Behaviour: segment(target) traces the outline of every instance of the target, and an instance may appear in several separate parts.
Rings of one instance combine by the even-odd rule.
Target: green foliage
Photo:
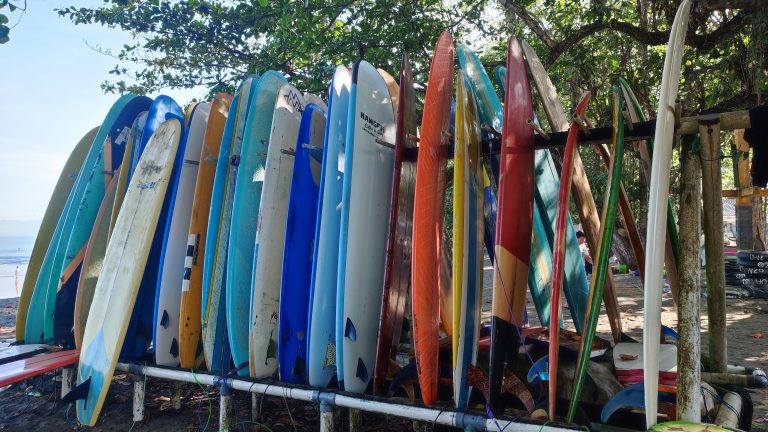
[[[14,4],[7,0],[0,0],[0,10],[3,10],[7,5],[9,14],[15,13],[19,9],[21,12],[16,23],[11,26],[8,25],[10,21],[9,16],[2,12],[0,12],[0,44],[4,44],[10,41],[9,33],[11,29],[17,25],[26,8],[26,0],[24,2],[22,6],[20,6],[18,1],[14,0]]]

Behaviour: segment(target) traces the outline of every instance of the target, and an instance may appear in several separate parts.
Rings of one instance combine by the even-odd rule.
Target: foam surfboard
[[[454,359],[453,385],[454,389],[454,401],[457,409],[467,409],[471,389],[467,383],[467,372],[470,365],[476,365],[480,330],[483,283],[483,234],[484,230],[483,215],[483,167],[481,159],[481,132],[477,110],[468,80],[463,72],[459,72],[457,79],[457,94],[456,125],[454,161],[454,269],[458,268],[456,260],[461,263],[461,272],[454,271],[454,331],[453,335]],[[456,200],[456,186],[459,182],[463,183],[463,200]],[[457,215],[463,214],[461,228],[456,229]],[[463,169],[458,170],[459,154],[463,154]],[[457,235],[462,238],[461,248],[455,247]]]
[[[661,321],[661,299],[663,284],[663,264],[665,248],[670,169],[674,134],[675,112],[674,108],[680,79],[680,71],[691,3],[689,0],[683,0],[678,9],[670,33],[670,38],[665,57],[657,114],[654,142],[648,211],[646,257],[646,275],[644,291],[644,325],[643,329],[644,359],[645,405],[646,427],[651,428],[657,421],[657,410],[658,364],[657,360]]]
[[[188,235],[180,302],[179,335],[179,363],[182,368],[193,368],[199,366],[203,358],[201,331],[201,311],[203,268],[203,258],[206,242],[206,231],[210,214],[212,190],[219,152],[232,96],[224,93],[218,93],[211,104],[210,112],[203,139],[203,143],[199,158],[199,167],[194,189],[194,196],[190,218],[190,226]]]
[[[337,308],[341,310],[341,328],[337,327],[337,343],[342,345],[344,390],[361,393],[366,390],[373,377],[378,326],[380,316],[387,240],[394,164],[394,150],[378,142],[394,143],[395,137],[394,111],[386,82],[375,68],[365,61],[359,61],[353,68],[351,93],[347,126],[339,249],[339,276],[337,292]]]
[[[95,127],[83,136],[71,152],[55,186],[38,231],[27,268],[26,273],[19,300],[16,319],[15,336],[17,341],[25,341],[25,330],[29,307],[42,264],[49,247],[55,243],[55,234],[69,196],[84,162],[85,158],[92,143],[98,132],[99,128]]]
[[[315,231],[314,250],[309,301],[307,346],[308,380],[310,385],[318,387],[327,387],[337,372],[337,364],[341,359],[338,355],[335,334],[337,312],[336,307],[336,299],[342,191],[344,172],[344,160],[351,81],[350,71],[345,66],[337,66],[330,85],[323,151],[323,161]]]
[[[155,295],[154,316],[154,341],[155,363],[164,366],[177,366],[179,362],[179,328],[180,305],[184,276],[185,261],[192,206],[194,198],[194,186],[196,182],[204,135],[210,112],[210,104],[198,103],[188,107],[188,119],[185,126],[183,153],[176,186],[176,192],[166,236],[164,248],[160,258],[162,264]]]
[[[534,193],[534,164],[533,129],[526,123],[533,118],[531,93],[519,43],[513,36],[509,39],[507,65],[507,93],[505,99],[501,149],[498,203],[498,216],[496,230],[496,259],[494,265],[494,280],[493,284],[491,345],[489,375],[489,402],[494,409],[499,407],[502,379],[505,367],[513,371],[521,341],[518,332],[523,323],[528,273],[531,251],[532,221]]]
[[[76,405],[78,418],[81,423],[91,426],[95,424],[107,394],[133,309],[163,203],[172,173],[179,141],[182,134],[180,121],[172,118],[157,128],[141,157],[132,178],[109,245],[105,256],[102,273],[107,277],[99,277],[84,334],[77,375],[77,384],[88,391],[86,398],[78,400]]]
[[[111,235],[115,223],[127,189],[128,180],[132,173],[131,171],[132,167],[129,159],[125,159],[125,163],[121,164],[119,174],[116,176],[118,183],[112,210],[112,215],[110,223],[109,232]],[[126,154],[133,154],[133,149],[139,146],[149,112],[145,110],[137,116],[133,123],[129,137],[129,141],[126,147]]]
[[[312,263],[323,150],[323,144],[326,116],[321,107],[313,103],[308,103],[302,115],[295,151],[295,158],[290,189],[285,236],[285,246],[283,252],[280,299],[278,318],[278,346],[279,376],[281,381],[293,383],[307,383],[307,325]]]
[[[128,360],[146,360],[147,353],[152,345],[154,333],[154,321],[155,299],[158,282],[162,272],[162,255],[167,239],[166,233],[170,223],[181,163],[184,153],[184,148],[185,139],[181,136],[175,163],[157,224],[154,237],[140,287],[131,318],[124,340],[124,346],[119,357]],[[134,155],[137,163],[155,130],[168,118],[177,118],[182,124],[184,115],[179,105],[170,97],[161,94],[152,104],[149,108],[148,116],[138,145],[133,147],[132,164]],[[135,166],[129,173],[135,173]],[[131,174],[128,181],[133,178]]]
[[[231,351],[239,374],[248,376],[249,349],[250,311],[252,295],[255,242],[262,188],[265,180],[265,167],[275,105],[279,88],[287,82],[279,72],[268,71],[253,86],[249,108],[249,113],[244,132],[240,156],[236,166],[235,183],[226,265],[226,321]]]
[[[257,378],[271,377],[277,371],[278,320],[283,254],[286,230],[286,220],[298,132],[305,103],[303,96],[296,88],[289,84],[282,84],[276,98],[264,171],[256,174],[261,178],[255,180],[263,182],[257,222],[253,260],[253,285],[251,295],[251,302],[249,336],[249,368],[251,376]]]
[[[382,395],[386,393],[386,380],[397,354],[400,342],[411,278],[411,250],[410,245],[413,226],[413,197],[415,185],[416,162],[405,158],[405,151],[416,148],[417,121],[415,93],[413,87],[411,64],[405,52],[402,57],[396,121],[398,125],[396,129],[392,194],[384,282],[374,373],[374,393]]]
[[[227,255],[233,207],[232,203],[244,134],[252,94],[259,76],[253,75],[246,78],[241,84],[230,108],[217,161],[216,170],[212,192],[206,243],[203,273],[203,286],[201,312],[201,327],[203,339],[203,350],[208,368],[214,372],[229,365],[230,361],[228,334],[225,330],[226,326],[226,279]],[[247,375],[246,369],[237,372]]]
[[[438,333],[439,313],[439,301],[440,235],[443,219],[446,152],[440,147],[446,144],[446,134],[449,129],[454,57],[453,39],[449,33],[443,32],[437,42],[430,69],[420,139],[420,153],[417,163],[414,204],[414,216],[412,250],[412,309],[414,346],[422,398],[427,405],[436,403],[437,393],[439,337]]]

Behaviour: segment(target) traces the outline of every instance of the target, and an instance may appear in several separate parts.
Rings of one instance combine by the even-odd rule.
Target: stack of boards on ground
[[[399,80],[363,60],[335,68],[326,105],[319,97],[301,92],[275,71],[245,78],[234,96],[217,95],[211,103],[192,104],[185,113],[171,98],[122,97],[98,130],[91,131],[75,149],[58,184],[33,253],[32,280],[25,285],[20,316],[25,341],[79,346],[78,415],[83,424],[94,425],[119,358],[212,371],[321,387],[336,385],[345,391],[386,395],[417,383],[422,401],[431,405],[452,392],[456,408],[464,410],[484,397],[493,413],[519,403],[532,412],[533,396],[517,377],[525,343],[549,349],[549,356],[539,358],[531,378],[550,378],[550,416],[556,417],[558,372],[569,367],[576,387],[568,415],[572,419],[587,372],[594,349],[595,327],[604,289],[611,287],[607,264],[620,187],[623,140],[622,93],[614,89],[614,140],[608,156],[610,175],[602,219],[598,218],[576,147],[578,121],[571,124],[570,140],[562,159],[534,149],[535,109],[528,68],[554,129],[565,130],[569,125],[546,73],[528,45],[509,39],[506,67],[496,70],[505,95],[503,105],[477,56],[466,47],[458,47],[458,74],[452,36],[445,31],[437,42],[427,81],[421,129],[417,128],[417,103],[408,58],[403,56]],[[573,192],[582,220],[594,228],[596,276],[589,286],[568,210]],[[490,331],[481,332],[483,245],[493,261],[493,289]],[[739,254],[744,279],[759,287],[768,254]],[[413,327],[413,365],[400,364],[400,337],[408,318]],[[443,230],[449,155],[453,155],[452,233]],[[541,322],[548,328],[531,328],[526,325],[525,304],[529,289]],[[501,134],[500,154],[483,160],[481,142]],[[563,294],[577,332],[565,331],[560,305]],[[648,381],[634,364],[621,382]],[[665,238],[648,248],[658,268]],[[685,25],[676,21],[672,45],[678,44]],[[643,353],[643,362],[660,357],[659,347]],[[667,209],[667,198],[659,195],[655,208]],[[577,107],[577,116],[584,117],[585,97]],[[669,150],[665,136],[655,149]]]
[[[739,251],[737,254],[736,262],[726,261],[726,283],[732,287],[736,288],[740,297],[761,298],[768,298],[768,252],[754,251]]]

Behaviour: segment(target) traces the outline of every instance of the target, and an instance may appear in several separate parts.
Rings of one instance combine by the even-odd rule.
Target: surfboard
[[[77,363],[79,356],[78,350],[63,350],[44,354],[40,354],[32,357],[0,365],[0,387],[4,387],[47,372]]]
[[[574,156],[573,165],[573,181],[571,190],[590,251],[597,251],[599,240],[600,221],[599,216],[581,158],[577,150]],[[561,103],[557,96],[557,92],[548,75],[533,49],[523,40],[522,46],[535,86],[550,125],[553,131],[562,132],[568,130],[569,124]],[[620,311],[613,282],[612,275],[608,275],[604,292],[604,300],[614,342],[620,341],[622,337]]]
[[[445,181],[447,133],[449,128],[453,77],[454,51],[452,36],[447,32],[443,32],[437,42],[430,69],[424,105],[414,197],[414,214],[412,248],[412,296],[413,338],[421,395],[425,404],[431,405],[436,402],[437,394],[439,340],[438,332],[439,314],[439,301],[440,236],[442,231]]]
[[[170,211],[170,222],[168,226],[161,261],[155,297],[154,314],[154,341],[155,363],[164,366],[179,366],[179,354],[180,304],[183,287],[185,261],[192,206],[194,198],[195,186],[206,127],[210,113],[211,106],[206,103],[198,103],[189,107],[184,136],[184,151],[179,170],[173,207]]]
[[[467,386],[467,372],[470,365],[476,365],[482,304],[483,274],[483,173],[481,142],[482,137],[477,110],[467,77],[460,70],[457,80],[457,92],[456,127],[454,161],[454,274],[454,324],[453,343],[455,356],[453,373],[454,401],[457,409],[467,409],[471,389]],[[456,200],[456,188],[460,181],[463,185],[463,200]],[[458,214],[463,214],[461,227],[457,230],[457,218]],[[463,163],[460,177],[457,173],[460,158]],[[456,247],[456,237],[462,238],[460,249]],[[461,262],[461,272],[457,273],[457,261]],[[457,158],[460,153],[463,157]]]
[[[105,256],[102,272],[105,276],[98,280],[83,339],[77,375],[77,384],[87,391],[87,397],[76,402],[79,421],[85,425],[94,426],[106,396],[123,342],[152,244],[155,230],[171,178],[178,146],[182,131],[180,122],[176,119],[171,119],[158,127],[146,147],[134,173]]]
[[[337,324],[337,346],[342,345],[343,367],[343,388],[348,391],[362,393],[367,389],[373,378],[378,328],[380,317],[385,267],[385,258],[389,221],[394,163],[394,149],[380,143],[394,143],[396,129],[393,106],[385,80],[373,66],[360,60],[353,69],[347,125],[342,196],[342,214],[340,226],[337,309],[341,311],[341,322]]]
[[[48,352],[51,347],[46,344],[28,344],[24,345],[11,345],[0,348],[0,365],[1,365],[17,361],[43,353]]]
[[[608,178],[606,184],[606,193],[601,220],[600,243],[593,260],[594,264],[594,275],[591,282],[589,302],[585,317],[585,325],[574,377],[573,393],[569,404],[568,417],[569,422],[573,421],[583,385],[590,356],[590,348],[594,338],[601,305],[602,296],[606,278],[611,271],[609,262],[621,183],[624,146],[624,118],[622,114],[623,99],[617,86],[613,86],[613,134],[611,146],[611,158]],[[574,121],[568,135],[578,135],[578,125]]]
[[[508,43],[507,76],[507,92],[504,108],[504,122],[502,134],[496,239],[491,326],[491,347],[489,373],[489,403],[495,408],[499,406],[502,378],[505,367],[513,371],[521,341],[518,332],[522,324],[531,251],[532,220],[534,193],[534,164],[533,131],[526,122],[533,118],[531,93],[519,43],[513,36]]]
[[[219,151],[211,197],[211,204],[207,231],[203,275],[203,286],[201,312],[201,326],[203,341],[203,350],[209,370],[217,371],[230,365],[229,341],[226,329],[226,269],[234,194],[237,171],[243,139],[252,93],[258,81],[258,75],[252,75],[243,80],[231,104]],[[239,373],[247,376],[247,370],[240,370]]]
[[[287,81],[279,72],[268,71],[254,84],[249,105],[249,114],[246,122],[239,159],[237,163],[237,172],[233,177],[235,184],[226,265],[226,321],[231,351],[239,374],[247,376],[249,371],[245,366],[249,361],[249,332],[252,326],[249,313],[252,302],[252,294],[255,242],[261,196],[265,177],[265,166],[276,101],[279,89]]]
[[[390,368],[396,358],[401,337],[411,279],[411,238],[413,226],[413,201],[415,182],[416,161],[405,157],[405,152],[416,148],[417,121],[416,98],[413,86],[411,65],[406,53],[402,54],[398,102],[391,204],[384,282],[377,348],[374,370],[374,393],[381,395],[386,394],[386,378],[392,372]]]
[[[181,292],[179,327],[179,363],[182,368],[197,368],[203,359],[201,332],[201,315],[203,264],[203,256],[206,244],[206,231],[210,214],[212,190],[222,138],[232,98],[230,94],[220,93],[213,98],[203,140],[202,148],[199,158],[199,167],[194,189],[194,196],[191,212]]]
[[[323,149],[323,161],[315,230],[315,236],[309,301],[307,346],[308,380],[310,385],[318,387],[327,387],[337,372],[337,364],[342,360],[337,351],[342,347],[336,345],[336,325],[337,319],[336,296],[338,273],[339,242],[346,134],[351,85],[351,73],[345,66],[336,66],[329,90],[328,106]]]
[[[17,311],[15,333],[16,341],[24,341],[26,324],[29,307],[35,287],[47,250],[57,242],[55,234],[58,226],[62,223],[61,219],[68,199],[91,145],[99,130],[99,127],[95,127],[85,134],[75,146],[65,164],[55,186],[44,215],[32,250],[20,296]]]
[[[132,175],[130,159],[125,159],[117,176],[118,183],[112,210],[109,232],[110,236],[114,228],[115,223],[127,189],[128,179]],[[144,111],[137,116],[132,125],[128,143],[125,150],[126,154],[133,155],[133,149],[139,146],[148,115],[148,111]]]
[[[307,382],[307,324],[312,263],[323,150],[323,143],[326,119],[325,113],[319,105],[308,103],[302,115],[295,151],[295,158],[290,189],[282,264],[282,269],[278,323],[278,366],[280,381],[303,384]]]
[[[96,284],[100,274],[109,239],[109,232],[115,195],[118,188],[118,178],[114,177],[110,182],[105,192],[101,206],[98,211],[91,234],[88,241],[80,275],[74,307],[74,341],[77,348],[82,347],[82,338],[89,312]]]
[[[498,65],[494,70],[498,84],[502,94],[503,98],[506,92],[505,86],[506,84],[506,77],[507,71],[506,66]]]
[[[127,95],[120,98],[111,108],[90,148],[61,217],[61,229],[55,246],[49,248],[36,284],[30,308],[35,319],[26,321],[25,341],[29,343],[38,342],[59,342],[74,345],[72,338],[73,307],[79,270],[85,243],[103,195],[105,181],[109,180],[122,159],[124,142],[131,124],[136,115],[150,103],[150,98]],[[57,304],[60,312],[56,321]]]
[[[184,153],[184,146],[185,140],[182,132],[174,166],[158,221],[149,255],[130,321],[124,340],[124,346],[120,354],[121,359],[138,361],[146,360],[148,350],[152,345],[154,334],[154,319],[155,299],[158,282],[161,272],[162,254],[167,240],[166,233],[171,219],[178,179]],[[138,146],[134,146],[132,158],[136,156],[137,163],[155,130],[168,118],[176,118],[183,125],[183,113],[180,106],[170,97],[161,94],[152,104],[149,108],[148,116]],[[134,173],[138,164],[129,172]],[[128,181],[133,177],[132,173]]]
[[[495,232],[497,209],[497,200],[489,177],[484,166],[483,171],[483,180],[484,202],[483,208],[484,218],[484,241],[487,253],[492,264],[495,259],[494,249],[495,247]]]
[[[559,187],[557,215],[555,221],[556,225],[553,246],[553,274],[549,334],[549,419],[554,420],[556,415],[557,385],[557,371],[560,346],[559,345],[560,333],[559,318],[561,311],[560,299],[565,277],[566,237],[570,204],[570,193],[573,171],[573,156],[576,151],[579,130],[577,125],[572,125],[570,129],[563,154],[563,161]],[[587,92],[581,96],[575,110],[575,115],[584,119],[591,93]],[[571,254],[576,254],[578,250],[570,249]]]
[[[674,109],[680,77],[680,72],[691,1],[685,0],[679,6],[670,33],[670,38],[665,57],[659,100],[654,138],[654,149],[653,153],[648,212],[646,255],[646,277],[644,291],[644,325],[643,329],[645,402],[646,427],[651,428],[657,421],[657,409],[658,365],[657,360],[661,320],[661,299],[663,284],[663,269],[669,189],[669,180],[675,120]]]
[[[271,377],[277,371],[278,333],[278,318],[283,258],[286,229],[286,220],[298,133],[305,102],[300,91],[290,84],[283,84],[278,92],[275,103],[264,171],[256,174],[263,183],[258,214],[253,261],[253,284],[251,296],[250,324],[249,329],[249,368],[251,376],[257,378]]]
[[[667,232],[665,244],[665,253],[664,260],[666,273],[674,299],[679,291],[679,279],[677,267],[677,262],[679,251],[679,239],[674,211],[672,201],[668,199],[667,210]],[[640,104],[627,81],[620,77],[618,79],[626,102],[629,115],[631,122],[637,122],[646,121],[645,115]],[[643,171],[646,181],[649,182],[651,175],[651,155],[653,151],[653,142],[649,140],[638,142],[637,148],[642,161]]]

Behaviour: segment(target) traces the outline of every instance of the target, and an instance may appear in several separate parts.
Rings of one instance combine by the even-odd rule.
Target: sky
[[[48,0],[28,2],[27,10],[16,27],[11,30],[9,42],[0,46],[0,99],[5,105],[0,111],[0,235],[17,234],[30,235],[35,233],[60,173],[71,151],[82,136],[93,127],[99,125],[118,95],[103,93],[99,84],[111,78],[107,72],[116,65],[116,60],[93,50],[87,45],[96,45],[116,51],[132,37],[128,33],[95,25],[74,25],[68,19],[60,18],[54,9],[68,6],[89,7],[101,5],[101,1]],[[166,89],[162,92],[172,97],[183,106],[194,97],[203,97],[207,91],[203,88],[191,89]],[[18,11],[10,15],[10,24],[14,23],[19,15]]]

